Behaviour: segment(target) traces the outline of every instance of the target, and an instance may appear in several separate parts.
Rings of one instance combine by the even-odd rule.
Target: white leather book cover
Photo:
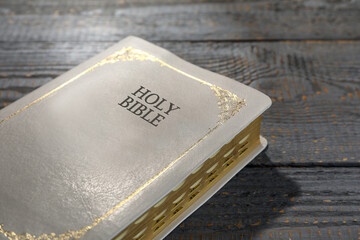
[[[265,95],[250,87],[193,65],[163,49],[136,37],[128,37],[101,53],[20,99],[0,111],[0,239],[38,239],[110,239],[150,208],[173,189],[207,159],[266,110],[271,104],[271,100]]]

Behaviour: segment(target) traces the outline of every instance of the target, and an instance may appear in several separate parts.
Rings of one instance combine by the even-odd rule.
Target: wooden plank
[[[296,42],[238,43],[227,42],[223,43],[213,43],[163,42],[159,44],[187,60],[202,67],[229,77],[258,89],[269,95],[273,100],[273,105],[265,115],[262,130],[263,135],[269,140],[269,147],[266,152],[268,161],[259,158],[251,163],[252,165],[275,166],[360,166],[360,137],[359,118],[360,104],[360,81],[359,77],[360,61],[360,41],[353,41],[326,42],[320,41],[300,41]],[[113,44],[112,42],[64,43],[53,42],[9,43],[0,43],[0,105],[5,106]]]
[[[165,239],[360,239],[360,153],[360,127],[360,82],[359,78],[360,60],[360,41],[276,41],[283,39],[296,40],[317,39],[328,40],[360,39],[360,1],[323,1],[305,0],[301,1],[261,0],[224,1],[156,0],[101,0],[72,0],[56,1],[0,0],[0,108],[14,101],[92,56],[129,34],[137,35],[153,41],[195,64],[252,86],[268,94],[273,99],[273,107],[265,114],[262,132],[269,141],[269,148],[242,171],[202,207],[180,225]]]
[[[264,239],[358,239],[360,232],[360,188],[359,184],[360,178],[360,168],[326,168],[322,167],[314,168],[280,168],[247,167],[239,173],[213,197],[173,231],[166,239]]]
[[[87,1],[46,1],[42,0],[34,1],[15,0],[7,1],[2,0],[0,4],[0,41],[81,41],[116,41],[128,35],[137,35],[150,40],[192,40],[196,41],[213,40],[259,40],[298,39],[360,39],[360,1],[316,1],[312,0],[296,1],[269,0],[257,1],[224,2],[220,1],[208,2],[198,1],[194,2],[190,1],[126,1],[107,0]]]
[[[360,231],[359,227],[344,227],[341,226],[337,227],[326,228],[310,227],[303,227],[299,228],[295,227],[291,227],[273,230],[271,229],[264,230],[259,233],[255,232],[251,232],[247,231],[241,232],[224,231],[205,234],[193,234],[190,232],[183,232],[179,234],[172,234],[164,239],[167,240],[218,240],[231,239],[238,240],[236,239],[245,240],[249,239],[254,240],[307,240],[311,239],[320,240],[327,240],[331,239],[338,240],[342,240],[347,239],[352,240],[359,239]]]

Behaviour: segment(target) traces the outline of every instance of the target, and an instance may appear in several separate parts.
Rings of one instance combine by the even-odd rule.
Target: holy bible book
[[[266,146],[266,140],[260,136],[260,123],[262,114],[271,104],[271,100],[265,95],[250,87],[193,65],[163,49],[136,37],[129,37],[29,94],[0,111],[0,239],[136,239],[162,239],[182,221],[206,201]]]

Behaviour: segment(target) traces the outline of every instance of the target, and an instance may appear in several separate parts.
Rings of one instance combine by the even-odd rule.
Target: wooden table
[[[0,0],[0,107],[7,105],[108,47],[128,35],[136,35],[156,43],[195,64],[254,87],[269,95],[273,101],[272,107],[265,115],[261,132],[269,141],[268,149],[242,171],[203,206],[172,232],[166,239],[360,239],[360,13],[360,1],[335,0],[331,1],[299,0],[281,0],[208,1],[174,0],[170,1],[152,0],[123,1],[119,0]]]

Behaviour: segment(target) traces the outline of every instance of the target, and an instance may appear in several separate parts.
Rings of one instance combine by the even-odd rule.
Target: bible
[[[106,50],[0,110],[0,239],[162,239],[209,198],[267,146],[267,142],[260,134],[261,115],[271,104],[269,97],[255,89],[220,75],[198,67],[183,60],[166,50],[139,38],[130,36]]]

